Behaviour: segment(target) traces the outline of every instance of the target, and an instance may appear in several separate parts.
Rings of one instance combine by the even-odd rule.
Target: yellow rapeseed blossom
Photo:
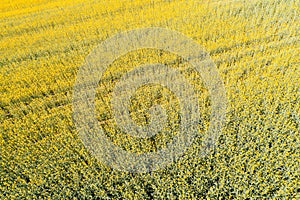
[[[300,189],[300,89],[299,32],[300,22],[299,15],[300,9],[298,0],[255,0],[251,1],[233,0],[160,0],[156,1],[142,0],[103,0],[99,1],[77,0],[56,1],[36,0],[1,0],[0,9],[0,199],[35,199],[39,198],[62,199],[299,199]],[[199,150],[202,145],[203,135],[209,126],[211,114],[210,97],[199,73],[189,69],[189,64],[179,56],[172,53],[154,49],[145,49],[137,50],[121,56],[110,65],[101,78],[96,91],[95,114],[100,126],[111,141],[123,149],[135,153],[153,152],[166,146],[180,130],[180,103],[176,95],[160,85],[139,88],[131,100],[130,111],[131,117],[136,124],[143,125],[149,123],[149,107],[159,103],[165,109],[168,117],[167,124],[160,133],[150,138],[136,138],[123,132],[115,122],[110,103],[113,88],[124,74],[140,65],[150,63],[162,63],[179,71],[190,82],[197,94],[200,120],[198,128],[199,134],[186,153],[175,162],[168,165],[163,169],[146,173],[133,173],[117,171],[96,160],[86,148],[81,141],[73,121],[72,100],[73,89],[77,73],[85,58],[94,47],[112,35],[122,31],[142,27],[162,27],[178,31],[186,35],[204,47],[215,64],[224,83],[228,100],[226,120],[218,139],[215,149],[208,155],[203,156]]]

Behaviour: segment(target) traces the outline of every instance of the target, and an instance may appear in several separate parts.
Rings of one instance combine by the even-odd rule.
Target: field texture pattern
[[[79,0],[1,0],[0,9],[0,199],[47,199],[230,199],[300,199],[300,62],[299,58],[300,4],[298,0],[172,0],[101,0],[97,1]],[[226,120],[214,149],[204,157],[199,150],[211,119],[210,97],[199,73],[193,71],[181,57],[168,52],[155,49],[142,49],[130,52],[114,61],[104,73],[97,87],[95,105],[95,113],[101,127],[112,142],[127,151],[139,153],[146,152],[153,152],[165,146],[179,131],[181,114],[179,110],[180,104],[176,95],[160,85],[150,85],[138,88],[132,97],[129,109],[133,120],[140,125],[149,123],[149,108],[155,104],[161,104],[167,114],[167,124],[158,135],[148,138],[137,138],[122,132],[114,120],[110,102],[113,89],[122,75],[140,65],[148,63],[161,63],[180,71],[197,92],[200,117],[198,128],[199,133],[186,153],[177,160],[158,170],[147,173],[132,173],[115,170],[100,162],[86,149],[78,135],[72,116],[72,95],[77,72],[91,50],[101,42],[119,32],[144,27],[161,27],[178,31],[191,38],[205,48],[216,66],[225,86],[227,98]]]

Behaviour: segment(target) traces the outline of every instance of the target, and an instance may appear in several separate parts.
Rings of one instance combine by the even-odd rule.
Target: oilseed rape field
[[[0,175],[0,199],[215,199],[300,199],[300,47],[300,2],[296,0],[207,0],[103,0],[99,1],[77,0],[1,0],[0,7]],[[89,116],[76,116],[76,83],[84,65],[91,59],[90,53],[100,44],[117,34],[144,28],[155,30],[168,30],[180,33],[203,47],[218,74],[205,82],[203,74],[194,69],[185,57],[172,52],[154,48],[142,48],[128,51],[110,63],[103,73],[94,72],[95,76],[101,75],[95,89],[93,108],[97,126],[111,143],[125,151],[135,155],[147,155],[166,147],[189,125],[182,125],[185,115],[181,111],[184,100],[193,99],[177,97],[181,90],[177,93],[159,84],[148,84],[138,87],[134,80],[125,83],[138,69],[142,69],[149,80],[159,77],[175,89],[184,78],[195,93],[194,102],[198,105],[194,128],[197,133],[184,153],[162,167],[138,172],[117,169],[97,157],[92,147],[88,147],[77,119],[88,120]],[[161,128],[157,134],[145,137],[125,133],[133,125],[129,123],[122,123],[126,130],[120,128],[114,108],[123,109],[114,98],[122,89],[121,81],[125,85],[136,89],[131,95],[127,110],[131,122],[141,127],[150,125],[153,129]],[[218,130],[213,129],[212,134],[217,136],[210,150],[204,154],[205,139],[214,118],[214,102],[207,84],[216,77],[222,81],[225,96],[216,100],[225,108],[226,114]],[[161,69],[169,69],[180,77],[171,79],[161,71],[151,74],[157,66]],[[135,167],[127,157],[123,157],[124,163],[131,167]],[[103,155],[108,161],[114,155]],[[162,64],[142,67],[150,63]],[[162,112],[166,118],[158,118]],[[108,53],[102,58],[111,58]],[[166,36],[165,40],[175,40]],[[119,49],[126,48],[120,44]],[[185,135],[191,134],[186,130]]]

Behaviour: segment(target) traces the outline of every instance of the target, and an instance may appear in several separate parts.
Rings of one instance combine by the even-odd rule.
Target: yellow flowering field
[[[0,199],[206,199],[300,199],[300,55],[300,4],[298,0],[115,0],[90,1],[86,0],[1,0],[0,9],[0,176]],[[154,152],[164,147],[178,134],[181,120],[180,102],[174,93],[159,85],[154,84],[138,88],[132,97],[129,109],[132,120],[141,125],[150,123],[149,107],[155,104],[162,105],[167,115],[167,124],[158,135],[147,138],[134,137],[121,131],[115,121],[110,102],[114,88],[123,75],[137,66],[149,63],[160,63],[177,70],[186,78],[196,91],[199,108],[198,134],[184,154],[163,168],[145,173],[135,173],[117,170],[98,160],[84,145],[74,122],[72,102],[76,77],[86,57],[101,42],[120,32],[145,27],[160,27],[181,32],[205,48],[216,67],[224,85],[227,98],[226,117],[214,148],[207,154],[203,155],[200,150],[210,123],[212,106],[209,94],[200,74],[190,68],[183,58],[170,52],[154,49],[139,49],[121,56],[108,67],[97,86],[95,102],[95,115],[100,127],[114,144],[129,152]]]

